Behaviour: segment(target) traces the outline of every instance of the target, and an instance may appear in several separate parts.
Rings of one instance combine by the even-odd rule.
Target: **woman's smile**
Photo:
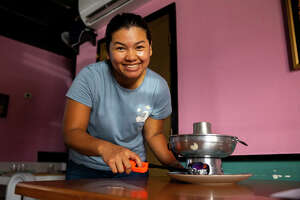
[[[123,64],[125,67],[131,69],[129,70],[137,69],[139,66],[139,64],[133,64],[135,65],[129,64]]]

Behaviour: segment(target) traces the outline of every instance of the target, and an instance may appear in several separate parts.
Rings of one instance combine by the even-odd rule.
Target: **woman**
[[[106,30],[106,43],[108,54],[108,61],[96,63],[83,68],[74,81],[67,94],[67,100],[64,121],[64,138],[66,145],[70,148],[69,155],[70,159],[67,169],[67,179],[111,177],[122,177],[147,176],[148,174],[142,174],[131,172],[130,160],[136,161],[137,166],[142,166],[142,161],[146,161],[146,154],[144,144],[145,139],[156,156],[164,164],[174,166],[181,166],[168,149],[163,130],[164,119],[171,115],[171,104],[169,88],[165,80],[160,76],[148,68],[152,52],[151,35],[146,23],[139,15],[125,13],[120,15],[116,15],[109,23]]]

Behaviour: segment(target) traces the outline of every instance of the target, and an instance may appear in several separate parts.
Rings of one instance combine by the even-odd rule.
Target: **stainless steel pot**
[[[169,148],[176,154],[183,157],[188,158],[210,157],[213,158],[222,158],[226,157],[230,155],[234,152],[237,142],[247,145],[245,142],[241,141],[236,137],[234,136],[215,134],[188,134],[186,135],[176,135],[170,136],[169,143]]]
[[[249,146],[244,142],[239,140],[237,137],[228,135],[214,134],[211,133],[211,124],[208,122],[195,122],[193,125],[193,134],[179,135],[174,135],[170,136],[169,143],[169,148],[172,152],[178,156],[181,156],[187,158],[204,158],[202,157],[211,158],[222,158],[226,157],[230,155],[234,152],[237,142],[239,142],[247,146]]]

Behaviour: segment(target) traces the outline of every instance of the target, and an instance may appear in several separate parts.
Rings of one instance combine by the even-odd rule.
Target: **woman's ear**
[[[110,59],[109,52],[109,48],[106,47],[106,43],[105,46],[104,50],[105,52],[104,51],[106,59],[109,60]]]
[[[150,48],[149,46],[150,50],[150,56],[152,56],[152,41],[150,44]]]
[[[108,61],[110,59],[109,52],[106,48],[105,51],[106,56],[105,54],[105,56]]]

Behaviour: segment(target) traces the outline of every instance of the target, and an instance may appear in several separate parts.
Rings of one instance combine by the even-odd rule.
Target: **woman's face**
[[[141,84],[146,73],[146,70],[149,64],[152,53],[152,48],[147,39],[145,30],[138,27],[133,26],[129,28],[122,28],[112,34],[112,40],[109,47],[109,58],[112,64],[114,71],[114,75],[118,82],[123,86],[131,88],[137,88]]]

